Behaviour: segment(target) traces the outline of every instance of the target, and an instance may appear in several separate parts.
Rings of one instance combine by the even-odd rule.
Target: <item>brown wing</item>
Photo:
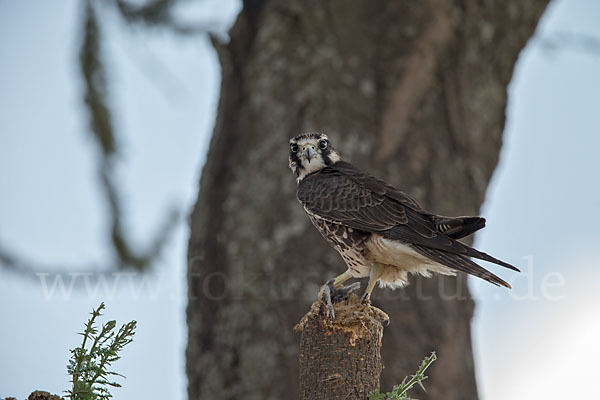
[[[386,182],[367,173],[359,169],[353,165],[347,162],[339,161],[330,168],[350,178],[364,188],[378,194],[384,195],[415,211],[424,212],[426,213],[417,201],[408,194],[399,190]]]
[[[381,180],[365,173],[348,163],[340,161],[331,166],[304,178],[300,183],[298,189],[298,198],[303,205],[314,214],[333,222],[341,223],[352,228],[380,234],[384,237],[448,253],[485,260],[518,271],[515,267],[459,242],[437,229],[440,220],[447,217],[439,217],[426,212],[412,197]],[[458,269],[453,265],[443,261],[442,264]],[[458,230],[456,234],[460,235],[462,231]]]

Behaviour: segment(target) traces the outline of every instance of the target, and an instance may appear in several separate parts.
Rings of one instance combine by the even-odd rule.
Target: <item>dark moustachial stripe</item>
[[[297,152],[294,152],[290,150],[290,160],[295,163],[295,171],[294,171],[297,177],[299,175],[300,171],[303,167],[298,157]]]
[[[322,157],[324,162],[326,166],[331,166],[333,163],[329,156],[330,153],[332,149],[331,146],[331,145],[328,141],[328,145],[326,149],[322,149],[321,152]]]

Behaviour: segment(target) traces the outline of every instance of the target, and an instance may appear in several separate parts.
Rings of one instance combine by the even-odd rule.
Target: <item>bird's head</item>
[[[289,166],[296,175],[299,183],[306,175],[316,172],[339,161],[340,157],[333,147],[327,136],[321,133],[304,133],[290,139]]]

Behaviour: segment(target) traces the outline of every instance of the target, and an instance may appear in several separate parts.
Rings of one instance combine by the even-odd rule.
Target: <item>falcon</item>
[[[480,217],[449,217],[437,215],[424,210],[415,199],[382,180],[377,178],[342,160],[327,136],[321,133],[304,133],[290,139],[289,166],[297,177],[297,197],[314,225],[328,242],[338,251],[346,264],[347,270],[328,282],[333,290],[343,290],[343,283],[352,278],[370,278],[361,301],[368,302],[375,285],[379,282],[380,287],[398,288],[407,285],[409,273],[430,277],[434,272],[445,275],[454,275],[458,271],[478,277],[498,286],[511,287],[508,283],[471,260],[470,257],[490,262],[517,271],[516,267],[458,241],[485,226],[485,219]]]

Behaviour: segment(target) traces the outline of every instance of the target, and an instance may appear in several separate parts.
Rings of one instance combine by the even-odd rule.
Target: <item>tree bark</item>
[[[191,217],[188,276],[189,282],[187,370],[189,399],[297,399],[299,383],[297,336],[290,329],[315,299],[319,286],[345,269],[343,262],[315,230],[295,198],[296,184],[287,166],[288,139],[305,130],[326,132],[344,158],[414,195],[427,209],[446,215],[477,214],[498,159],[509,82],[517,56],[532,33],[547,0],[446,1],[246,0],[226,45],[215,44],[222,67],[222,84],[217,121],[201,180],[198,200]],[[477,399],[470,335],[470,321],[474,306],[467,289],[465,276],[427,279],[412,279],[409,287],[392,292],[375,289],[372,302],[390,315],[391,321],[384,340],[382,390],[388,390],[434,349],[440,357],[429,371],[427,399]]]
[[[348,300],[334,305],[335,319],[327,318],[323,301],[316,301],[294,330],[301,332],[299,361],[300,369],[300,400],[365,400],[368,394],[378,389],[381,372],[383,368],[380,351],[383,334],[383,322],[389,321],[387,314],[377,308],[361,304],[357,296],[353,294]]]

